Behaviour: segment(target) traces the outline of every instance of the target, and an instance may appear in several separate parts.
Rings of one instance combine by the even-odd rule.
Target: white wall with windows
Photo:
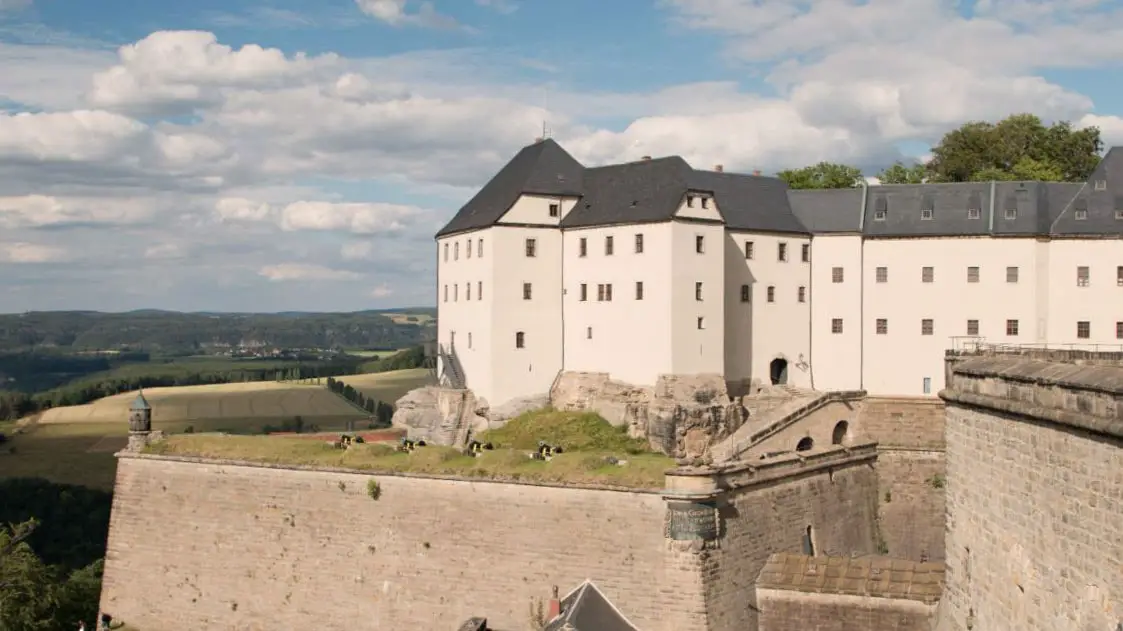
[[[671,302],[669,335],[672,345],[670,374],[725,374],[725,302],[726,298],[725,271],[724,228],[723,224],[692,221],[674,221],[669,224],[671,233],[670,280],[669,290]]]
[[[481,394],[490,392],[493,386],[492,352],[492,333],[494,302],[490,294],[494,287],[495,269],[494,245],[497,229],[492,228],[452,236],[438,240],[438,267],[437,282],[439,318],[437,342],[454,357],[466,386]],[[441,375],[447,369],[442,360],[438,366]]]
[[[1044,316],[1047,320],[1047,334],[1049,341],[1056,343],[1087,344],[1123,344],[1123,248],[1123,239],[1057,239],[1049,242],[1048,299]]]
[[[811,305],[810,328],[811,352],[810,361],[813,387],[820,390],[856,390],[862,387],[862,267],[863,239],[858,234],[816,235],[812,240],[812,258],[809,291]]]

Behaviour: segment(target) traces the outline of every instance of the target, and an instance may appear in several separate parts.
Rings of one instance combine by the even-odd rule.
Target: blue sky
[[[350,310],[434,303],[433,232],[548,121],[553,137],[588,165],[677,153],[699,167],[773,171],[825,160],[853,163],[871,175],[896,160],[924,159],[932,142],[966,120],[994,120],[1019,111],[1101,128],[1106,141],[1122,143],[1123,25],[1120,3],[1094,0],[571,0],[277,0],[165,3],[138,0],[0,0],[0,198],[0,312],[46,309]]]

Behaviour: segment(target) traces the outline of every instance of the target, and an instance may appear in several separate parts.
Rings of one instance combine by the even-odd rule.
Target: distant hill
[[[0,314],[0,352],[37,350],[82,351],[128,349],[167,353],[187,353],[224,347],[255,346],[298,348],[402,348],[416,344],[428,337],[437,311],[433,307],[344,313],[185,313],[147,309],[122,313],[107,313],[84,311],[34,312],[18,314]],[[424,316],[419,319],[402,318],[401,313]]]

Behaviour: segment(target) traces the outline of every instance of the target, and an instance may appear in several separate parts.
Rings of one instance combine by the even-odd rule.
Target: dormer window
[[[976,220],[981,218],[981,210],[978,208],[968,208],[967,213],[967,218]]]
[[[701,201],[701,205],[703,209],[708,208],[708,198],[702,196]]]
[[[933,210],[929,209],[921,209],[921,220],[933,220]]]
[[[921,220],[932,220],[934,215],[934,205],[935,207],[934,198],[930,195],[925,195],[922,200],[921,211]]]
[[[694,205],[694,196],[690,195],[688,195],[686,199],[688,208],[689,207],[693,207]]]
[[[981,219],[981,209],[982,207],[981,198],[978,192],[972,192],[969,197],[968,201],[967,214],[967,219]]]
[[[1018,212],[1017,208],[1007,208],[1004,213],[1005,220],[1014,220],[1017,218]]]
[[[1106,180],[1094,180],[1094,191],[1103,191],[1107,189],[1107,184]]]
[[[1074,219],[1078,221],[1082,221],[1087,219],[1088,210],[1087,205],[1087,199],[1077,199],[1074,204]]]
[[[560,205],[556,203],[550,203],[549,206],[549,216],[552,218],[556,218],[560,216]]]
[[[1075,220],[1080,221],[1087,220],[1087,210],[1076,210],[1074,214]]]
[[[883,197],[880,197],[875,200],[875,206],[874,221],[885,221],[887,217],[887,199]]]

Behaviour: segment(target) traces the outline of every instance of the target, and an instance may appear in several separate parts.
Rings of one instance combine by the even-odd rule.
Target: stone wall
[[[721,513],[716,537],[683,535],[668,525],[667,499],[656,493],[367,474],[344,471],[298,469],[122,453],[119,461],[101,602],[103,610],[126,624],[149,631],[194,628],[216,629],[391,628],[451,629],[470,616],[485,615],[493,627],[514,630],[528,627],[530,600],[548,595],[552,585],[568,586],[590,579],[644,631],[740,631],[754,628],[752,579],[772,551],[799,551],[806,526],[813,525],[823,548],[870,553],[875,543],[873,446],[858,446],[718,471],[687,470],[668,476],[669,498],[693,497],[691,487],[709,487]],[[366,485],[377,479],[381,493],[372,500]]]
[[[1114,630],[1123,619],[1123,520],[1123,374],[1122,359],[1107,355],[1083,365],[1041,359],[1071,359],[1063,355],[1037,354],[1034,359],[1007,356],[949,357],[949,382],[941,395],[947,402],[947,583],[940,613],[940,630],[1001,629]]]
[[[757,589],[757,601],[762,609],[759,631],[806,631],[810,629],[817,631],[930,631],[936,606],[909,600],[825,593],[810,593],[795,591]]]

